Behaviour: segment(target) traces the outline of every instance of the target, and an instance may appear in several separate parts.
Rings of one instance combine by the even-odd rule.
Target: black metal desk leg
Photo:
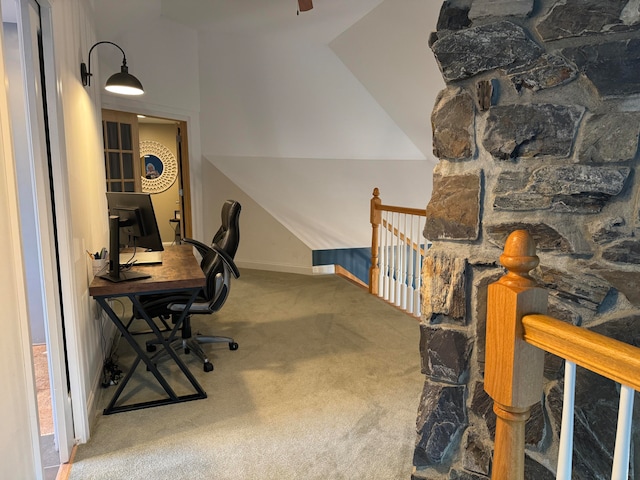
[[[109,404],[104,410],[103,414],[108,414],[166,404],[176,403],[191,400],[206,398],[206,393],[198,383],[195,378],[166,341],[161,332],[155,324],[142,309],[140,310],[161,344],[176,362],[181,370],[187,377],[197,393],[189,395],[178,396],[171,387],[146,352],[142,349],[117,315],[108,304],[105,297],[95,297],[99,304],[116,326],[120,332],[134,350],[137,356],[125,378],[121,381]],[[141,360],[143,361],[167,394],[167,398],[157,400],[126,405],[116,406],[116,403]],[[142,308],[135,297],[131,294],[130,298],[138,308]],[[191,302],[197,295],[197,291],[194,291]]]
[[[186,317],[191,306],[197,297],[199,290],[195,290],[192,294],[183,311],[177,320],[170,335],[165,339],[160,330],[146,312],[137,297],[132,298],[133,305],[149,325],[165,350],[171,357],[190,382],[196,391],[206,397],[206,393],[199,384],[188,368],[170,345],[171,341],[175,338],[176,334],[180,329]]]

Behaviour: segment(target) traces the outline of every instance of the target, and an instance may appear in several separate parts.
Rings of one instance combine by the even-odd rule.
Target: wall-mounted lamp
[[[113,42],[105,41],[101,41],[96,43],[90,48],[88,56],[88,67],[83,61],[81,64],[81,76],[83,85],[86,86],[90,85],[90,80],[92,75],[90,66],[91,64],[91,52],[97,45],[104,44],[111,44],[118,48],[123,53],[123,61],[120,72],[114,74],[106,81],[105,89],[110,92],[127,95],[142,95],[144,91],[140,81],[134,76],[128,73],[128,69],[126,61],[126,56],[122,48]]]

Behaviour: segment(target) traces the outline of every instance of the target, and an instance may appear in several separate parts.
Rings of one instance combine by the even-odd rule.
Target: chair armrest
[[[212,250],[219,254],[223,261],[229,269],[235,278],[239,278],[240,274],[238,269],[233,260],[229,254],[215,244],[214,243],[211,247],[207,247],[208,251]]]
[[[189,238],[184,238],[183,240],[184,242],[192,245],[199,251],[200,255],[204,258],[206,254],[213,251],[220,255],[220,256],[235,278],[239,278],[240,274],[238,269],[230,255],[222,249],[215,243],[209,246],[197,240]]]
[[[183,242],[193,245],[198,251],[203,258],[207,252],[210,251],[211,248],[207,245],[197,240],[190,238],[183,238]]]

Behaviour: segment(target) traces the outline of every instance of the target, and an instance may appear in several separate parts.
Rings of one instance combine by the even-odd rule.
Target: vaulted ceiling
[[[116,30],[132,39],[137,33],[144,42],[150,28],[167,30],[166,37],[172,36],[171,23],[193,29],[197,38],[198,86],[202,155],[312,249],[364,246],[369,242],[368,203],[373,187],[380,187],[385,203],[425,208],[431,193],[431,174],[436,161],[431,152],[430,114],[437,94],[444,84],[427,43],[440,9],[439,3],[428,0],[315,0],[313,10],[297,13],[297,0],[137,0],[95,0],[99,32]],[[175,71],[182,59],[174,57],[166,61],[176,62]]]

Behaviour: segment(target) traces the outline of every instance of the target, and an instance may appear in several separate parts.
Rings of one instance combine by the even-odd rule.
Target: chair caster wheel
[[[150,353],[153,352],[155,352],[157,350],[157,346],[153,344],[147,344],[146,347],[146,351]]]
[[[183,349],[185,354],[189,354],[190,352],[190,348],[186,347]]]
[[[207,362],[203,364],[203,368],[204,372],[210,372],[214,370],[214,367],[212,363],[208,362]]]
[[[229,349],[232,350],[237,350],[239,347],[238,343],[234,342],[230,342],[229,345]]]

